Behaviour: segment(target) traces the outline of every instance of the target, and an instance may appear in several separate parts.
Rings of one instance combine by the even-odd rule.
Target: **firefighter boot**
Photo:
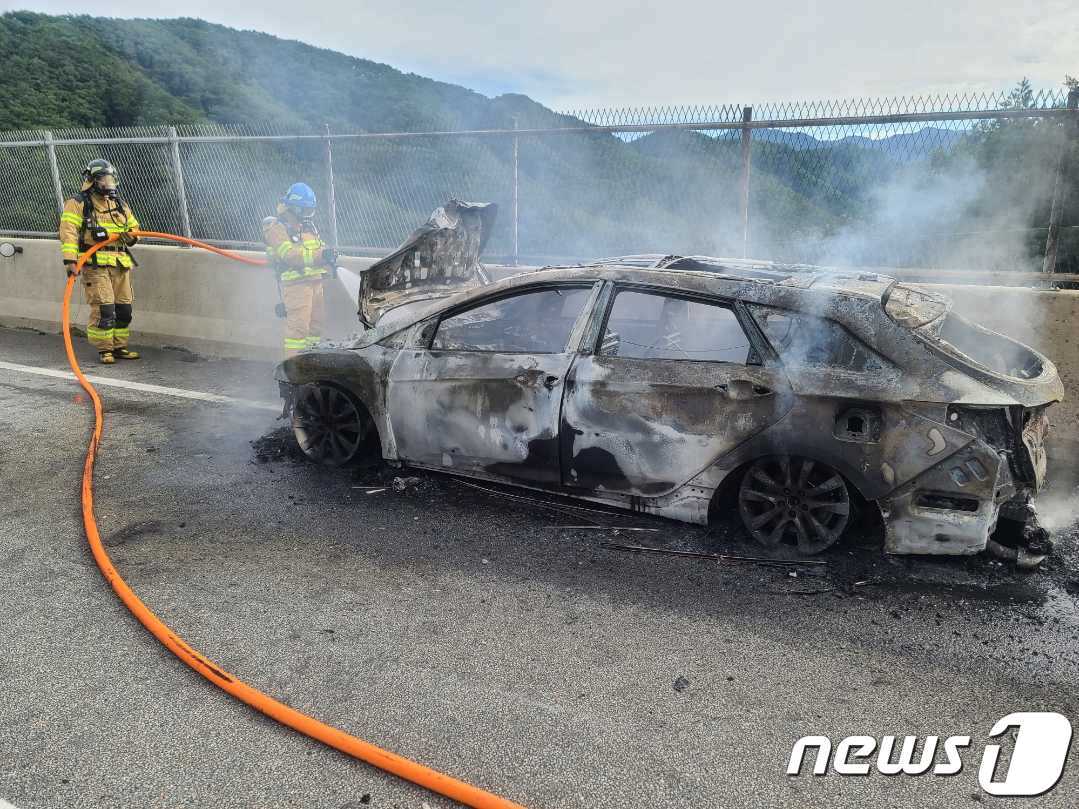
[[[100,364],[114,364],[116,360],[112,351],[101,351],[100,354]]]
[[[125,346],[114,349],[112,353],[116,358],[131,360],[136,360],[140,358],[140,353],[129,349]]]

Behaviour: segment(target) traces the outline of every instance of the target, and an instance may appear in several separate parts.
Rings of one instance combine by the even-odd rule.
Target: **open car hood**
[[[373,327],[386,312],[407,303],[439,298],[490,282],[478,260],[491,234],[497,214],[497,205],[493,203],[471,203],[452,199],[432,213],[427,222],[415,230],[401,246],[362,273],[358,299],[358,315],[364,326]]]

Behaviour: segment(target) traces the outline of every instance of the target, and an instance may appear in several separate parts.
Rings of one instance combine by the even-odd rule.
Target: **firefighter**
[[[292,185],[277,206],[277,214],[263,220],[262,229],[267,255],[278,276],[286,317],[284,347],[286,358],[302,350],[318,347],[324,322],[324,280],[326,276],[336,277],[337,251],[322,242],[313,219],[317,205],[315,193],[308,185],[299,182]]]
[[[119,195],[116,171],[106,159],[94,159],[83,170],[81,192],[66,201],[60,218],[59,233],[63,262],[69,276],[75,274],[74,266],[78,258],[94,244],[105,240],[113,234],[121,234],[119,239],[97,251],[85,264],[82,273],[86,301],[90,306],[87,334],[88,340],[98,351],[102,364],[113,364],[117,358],[135,360],[141,355],[128,347],[133,299],[131,269],[135,263],[128,249],[138,238],[128,233],[140,226],[128,205]]]

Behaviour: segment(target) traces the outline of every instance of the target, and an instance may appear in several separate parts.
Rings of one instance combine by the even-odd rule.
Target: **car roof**
[[[396,322],[387,328],[376,327],[364,335],[360,345],[366,345],[398,332],[442,310],[505,291],[545,283],[610,281],[646,285],[683,293],[745,299],[751,302],[772,302],[776,292],[782,290],[784,299],[806,295],[816,298],[840,295],[880,300],[885,291],[895,283],[895,279],[872,272],[815,267],[808,265],[786,265],[769,262],[703,257],[660,256],[667,266],[642,268],[640,259],[653,259],[652,255],[610,259],[597,263],[530,268],[492,283],[431,301],[429,305],[417,308],[404,322]]]

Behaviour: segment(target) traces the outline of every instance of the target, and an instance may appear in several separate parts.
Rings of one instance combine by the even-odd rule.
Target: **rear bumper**
[[[885,552],[896,554],[971,555],[983,551],[997,523],[1001,504],[1016,494],[1006,457],[982,442],[976,441],[879,501],[885,525]]]
[[[1051,546],[1047,534],[1038,524],[1031,502],[1044,478],[1044,429],[1041,423],[1034,428],[1038,438],[1019,450],[1024,456],[1029,449],[1032,469],[1022,472],[1023,479],[1018,478],[1009,454],[978,439],[878,502],[884,519],[886,552],[896,554],[973,555],[985,550],[1002,517],[1014,522],[1016,527],[1014,544],[1018,547],[1030,546],[1028,555],[1044,556]]]
[[[881,506],[885,524],[885,552],[895,554],[969,555],[978,554],[986,548],[990,535],[996,527],[999,514],[999,505],[990,501],[981,501],[974,512],[924,508],[916,505],[915,496],[912,492],[904,496],[895,497]]]

